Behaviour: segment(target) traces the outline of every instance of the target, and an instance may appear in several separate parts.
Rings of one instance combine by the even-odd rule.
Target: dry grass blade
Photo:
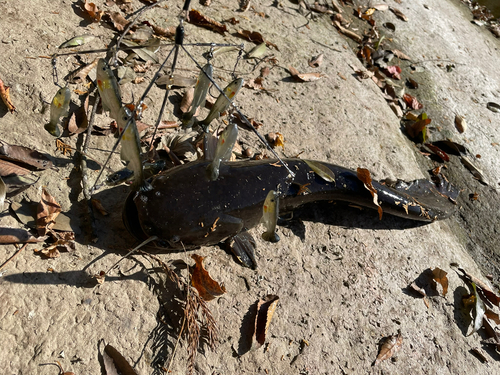
[[[195,289],[190,287],[190,281],[187,282],[173,271],[168,265],[155,255],[139,250],[138,253],[144,256],[154,260],[158,263],[169,279],[176,284],[179,289],[185,291],[186,295],[184,310],[184,322],[179,335],[182,335],[182,330],[186,327],[185,337],[187,341],[188,361],[188,373],[191,374],[194,372],[194,364],[202,336],[201,333],[205,331],[207,342],[211,349],[215,351],[218,340],[218,329],[217,324],[211,312],[206,303],[198,294]]]

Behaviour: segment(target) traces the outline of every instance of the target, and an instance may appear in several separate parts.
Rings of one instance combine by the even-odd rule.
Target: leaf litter
[[[9,86],[5,86],[2,80],[0,78],[0,97],[7,108],[12,114],[16,109],[11,100],[10,95],[10,88]]]
[[[377,190],[373,187],[370,173],[368,169],[360,168],[358,166],[357,171],[357,176],[360,181],[363,182],[365,188],[369,191],[372,196],[373,200],[373,202],[377,207],[379,216],[379,220],[382,220],[383,210],[378,201],[378,195]]]
[[[379,364],[379,363],[392,357],[400,350],[403,342],[401,331],[397,331],[399,332],[395,335],[387,336],[380,340],[379,345],[379,352],[376,359],[372,365],[375,366]]]
[[[212,278],[205,268],[203,264],[204,257],[194,254],[190,257],[195,260],[195,265],[192,269],[192,273],[191,280],[192,284],[196,289],[202,298],[206,301],[212,300],[226,292],[225,286],[212,279]]]
[[[258,301],[256,309],[257,309],[255,319],[254,330],[252,338],[252,350],[255,350],[259,348],[264,344],[266,340],[266,336],[268,332],[271,321],[277,307],[279,301],[279,297],[275,295],[268,295],[262,299]]]

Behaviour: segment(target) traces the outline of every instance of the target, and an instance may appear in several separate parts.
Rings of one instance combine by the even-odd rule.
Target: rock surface
[[[486,102],[500,102],[500,40],[472,23],[468,8],[452,0],[386,1],[404,13],[409,22],[401,21],[391,11],[376,11],[377,25],[390,22],[396,26],[394,33],[379,26],[387,41],[384,47],[397,48],[411,57],[411,61],[398,61],[405,75],[419,82],[418,90],[406,90],[419,98],[431,120],[430,140],[450,138],[468,147],[489,185],[481,185],[454,156],[445,173],[450,181],[463,190],[456,215],[446,221],[418,226],[386,215],[380,222],[376,212],[334,204],[300,210],[300,219],[278,229],[281,241],[273,245],[260,240],[261,227],[252,232],[258,240],[258,270],[243,269],[220,248],[203,248],[196,252],[206,257],[205,265],[215,279],[225,284],[228,293],[208,304],[219,326],[221,340],[216,354],[203,347],[194,367],[198,374],[496,374],[500,372],[498,353],[483,347],[489,362],[483,364],[470,351],[481,346],[479,333],[467,336],[471,319],[462,307],[461,297],[469,292],[449,264],[456,263],[478,277],[492,273],[494,283],[498,283],[500,264],[499,206],[500,114],[487,110]],[[86,243],[84,227],[77,236],[77,250],[54,260],[42,259],[31,252],[39,245],[31,245],[0,272],[0,367],[5,374],[55,374],[55,367],[39,365],[60,360],[65,370],[84,375],[100,373],[98,342],[102,339],[116,347],[141,374],[162,373],[158,368],[167,364],[177,337],[179,318],[168,293],[158,294],[151,263],[139,255],[123,261],[102,286],[88,286],[88,277],[113,265],[135,242],[121,224],[121,206],[128,189],[121,187],[97,193],[110,215],[97,217],[98,243]],[[369,168],[374,179],[393,178],[412,179],[426,177],[436,163],[422,154],[406,135],[378,86],[371,80],[358,80],[353,72],[364,68],[356,56],[357,44],[337,32],[326,14],[311,20],[298,12],[299,5],[291,2],[254,1],[249,11],[238,13],[236,2],[213,1],[208,9],[196,3],[190,5],[216,20],[237,19],[241,22],[229,30],[257,30],[280,49],[267,51],[279,60],[264,83],[268,93],[245,89],[237,99],[242,112],[264,123],[261,133],[278,131],[285,136],[285,155],[322,160],[352,168]],[[42,58],[57,51],[56,47],[75,35],[90,34],[102,37],[88,48],[102,48],[111,41],[112,30],[86,21],[76,1],[3,1],[0,21],[0,76],[11,89],[11,95],[18,112],[12,115],[0,104],[1,140],[33,147],[52,156],[57,168],[40,174],[40,182],[15,199],[38,201],[44,184],[73,220],[83,224],[85,208],[77,172],[71,158],[55,151],[54,139],[42,128],[48,119],[47,105],[57,90],[52,81],[50,59]],[[263,348],[238,356],[245,344],[246,315],[257,300],[268,294],[281,297]],[[438,267],[448,272],[449,294],[429,298],[429,308],[406,289],[425,269]],[[403,343],[396,360],[387,360],[373,367],[381,337],[402,332]],[[228,33],[226,37],[186,23],[186,42],[242,42]],[[168,8],[155,8],[146,18],[174,27],[182,4],[168,1]],[[114,141],[113,137],[93,137],[90,149],[93,157],[103,162]],[[164,92],[156,88],[150,93],[144,123],[154,123]],[[321,72],[327,76],[306,84],[293,81],[286,69],[290,65],[302,72]],[[181,340],[171,373],[186,372],[186,344]],[[59,80],[75,68],[73,57],[60,57],[57,62]],[[252,64],[244,61],[236,68],[247,79],[258,77],[260,67],[252,72]],[[136,99],[146,87],[146,82],[124,87],[126,100],[134,90]],[[455,115],[465,116],[469,128],[461,135],[454,127]],[[236,57],[216,57],[215,67],[231,69]],[[194,75],[195,65],[182,53],[177,65]],[[318,68],[309,68],[307,60],[323,52],[325,62]],[[21,226],[4,210],[0,226]],[[1,263],[15,252],[14,246],[0,246]],[[180,259],[192,262],[187,254],[161,254],[165,261]],[[206,47],[187,47],[199,62]],[[261,147],[253,135],[243,134],[244,140],[254,148]],[[81,147],[82,136],[62,139],[74,147]],[[352,8],[344,7],[343,17],[355,21]],[[97,116],[97,124],[106,125],[111,120],[104,114]],[[103,1],[94,1],[101,9],[119,9],[106,7]],[[410,64],[425,68],[412,74]],[[356,21],[361,35],[367,24]],[[170,108],[164,119],[175,120]],[[229,74],[222,69],[217,73],[229,80]],[[87,62],[102,54],[83,56]],[[479,200],[468,200],[472,193],[478,193]],[[117,159],[111,168],[120,169]],[[132,1],[135,10],[142,3]]]

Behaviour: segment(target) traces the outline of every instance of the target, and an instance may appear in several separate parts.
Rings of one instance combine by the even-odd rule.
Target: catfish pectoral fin
[[[256,243],[253,237],[247,231],[243,231],[238,234],[230,238],[225,241],[226,247],[228,247],[232,252],[238,260],[241,263],[245,266],[253,269],[257,269],[257,264],[255,254]]]

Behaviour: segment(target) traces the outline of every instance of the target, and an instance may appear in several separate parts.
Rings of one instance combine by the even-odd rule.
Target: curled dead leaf
[[[4,85],[3,81],[0,78],[0,97],[7,108],[12,114],[16,109],[14,105],[12,103],[10,96],[10,87]]]
[[[45,237],[39,237],[37,238],[33,236],[27,231],[23,229],[17,228],[7,228],[3,227],[5,228],[0,228],[0,243],[3,244],[31,243],[42,242],[47,238]]]
[[[292,77],[298,81],[305,82],[309,82],[318,80],[323,77],[326,76],[321,73],[315,73],[317,72],[309,73],[301,73],[291,66],[289,66],[289,70]]]
[[[387,66],[386,71],[387,71],[389,76],[396,79],[400,80],[401,79],[401,75],[400,75],[402,71],[400,67],[395,65],[396,66]]]
[[[395,49],[391,50],[391,51],[394,55],[400,59],[405,60],[411,60],[411,58],[410,57],[399,50]]]
[[[11,145],[5,142],[0,140],[0,158],[5,159],[12,161],[19,162],[35,167],[39,169],[46,169],[51,168],[53,164],[48,157],[41,153],[35,150],[23,146]]]
[[[468,273],[463,269],[459,268],[457,273],[460,278],[467,283],[471,284],[472,283],[476,284],[478,294],[489,307],[493,305],[500,307],[500,297],[494,292],[491,289],[487,284],[476,277]]]
[[[109,16],[113,24],[113,25],[117,31],[121,31],[125,30],[128,26],[130,22],[118,12],[112,12],[108,14],[110,15]]]
[[[205,301],[209,301],[225,293],[226,290],[223,284],[221,285],[211,277],[204,267],[203,262],[204,257],[194,254],[191,256],[195,261],[195,265],[192,272],[192,284],[196,289],[200,295]]]
[[[105,209],[100,200],[98,199],[91,199],[92,206],[102,215],[104,216],[108,216],[109,214]]]
[[[389,7],[389,8],[397,17],[406,22],[408,22],[408,18],[399,10],[398,9],[393,7]]]
[[[22,167],[8,161],[1,159],[0,160],[0,177],[13,176],[27,175],[31,173],[28,169]]]
[[[105,346],[103,356],[104,367],[105,367],[107,374],[117,374],[119,373],[123,375],[138,375],[134,369],[123,356],[119,351],[109,344]]]
[[[272,132],[265,135],[266,139],[270,144],[273,147],[277,147],[281,146],[283,149],[284,151],[284,144],[285,142],[284,137],[281,133],[277,132]]]
[[[279,50],[276,44],[272,43],[269,41],[265,40],[263,36],[258,32],[246,30],[238,30],[235,35],[242,38],[255,43],[258,44],[265,43],[267,47],[271,47],[271,46],[277,50]]]
[[[465,167],[471,172],[474,177],[482,183],[486,185],[488,185],[488,184],[481,169],[478,168],[467,156],[463,155],[461,157],[460,155],[460,160]]]
[[[409,94],[404,94],[403,97],[404,100],[409,107],[415,110],[418,110],[423,108],[423,104],[420,103],[417,99],[417,98]]]
[[[463,116],[457,115],[455,117],[455,126],[458,132],[462,134],[463,133],[465,132],[467,128],[467,124],[466,121]]]
[[[445,162],[449,162],[450,159],[449,158],[448,154],[447,154],[437,146],[434,145],[430,143],[426,143],[425,146],[427,147],[443,161]]]
[[[339,21],[338,20],[334,20],[332,23],[338,30],[341,33],[359,43],[361,43],[363,39],[363,38],[357,34],[343,27]]]
[[[442,286],[443,290],[444,291],[442,293],[444,297],[447,293],[448,289],[448,282],[447,273],[443,270],[439,268],[436,267],[432,272],[433,276],[433,279]]]
[[[257,306],[257,310],[255,322],[255,327],[252,339],[252,349],[255,350],[262,346],[265,342],[267,333],[273,316],[279,301],[279,297],[275,295],[268,295],[262,299],[258,301]]]
[[[398,331],[398,334],[389,336],[382,339],[379,344],[379,352],[377,357],[372,366],[378,365],[382,361],[386,360],[394,356],[400,349],[403,341],[402,336],[400,331]]]
[[[142,23],[152,28],[154,33],[159,36],[169,38],[175,37],[176,27],[172,26],[165,28],[160,27],[150,23],[151,22],[145,21]]]
[[[39,235],[44,235],[54,226],[57,217],[61,211],[61,206],[56,202],[55,198],[50,195],[44,187],[42,189],[42,196],[37,208],[37,212],[36,227],[38,231]]]
[[[371,194],[373,198],[373,203],[378,207],[379,219],[380,221],[382,218],[383,212],[382,208],[378,202],[378,195],[377,191],[373,186],[371,182],[372,181],[370,173],[367,169],[361,168],[357,168],[357,176],[359,180],[363,183],[365,187]]]
[[[198,11],[193,9],[194,10],[189,11],[188,22],[197,26],[203,27],[208,29],[219,33],[223,35],[227,32],[227,27],[219,22],[206,16],[205,16]]]
[[[186,113],[190,111],[192,102],[194,98],[194,87],[189,87],[186,91],[182,99],[180,106],[180,110],[184,113]]]
[[[320,66],[323,62],[324,58],[324,54],[322,53],[317,56],[312,58],[311,59],[308,63],[312,68],[316,68]]]
[[[89,15],[93,22],[100,22],[102,17],[104,14],[104,12],[99,10],[96,4],[92,3],[87,1],[89,0],[85,0],[83,4],[82,5],[83,10]]]

